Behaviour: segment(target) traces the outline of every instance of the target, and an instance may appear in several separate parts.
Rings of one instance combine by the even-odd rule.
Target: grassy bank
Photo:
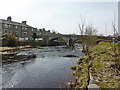
[[[115,43],[101,42],[92,49],[90,55],[88,56],[81,57],[78,61],[78,65],[71,68],[75,70],[74,73],[74,74],[76,77],[76,83],[75,88],[87,88],[87,87],[89,84],[90,77],[89,76],[89,72],[91,73],[96,84],[101,88],[120,88],[120,60],[119,55],[120,57],[119,49],[120,51],[120,45],[117,43],[113,44]]]
[[[23,46],[13,47],[0,47],[0,52],[12,51],[23,50],[21,49],[31,48],[31,46],[29,45],[25,45],[27,46]]]

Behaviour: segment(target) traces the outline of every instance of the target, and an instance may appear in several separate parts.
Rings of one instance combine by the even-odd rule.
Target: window
[[[27,27],[25,27],[25,30],[27,30]]]
[[[15,34],[17,34],[17,31],[15,31]]]
[[[33,27],[32,30],[33,31],[34,31]]]
[[[8,25],[6,24],[3,25],[5,26],[3,27],[8,28]]]
[[[22,30],[25,30],[25,27],[22,27]]]
[[[8,23],[8,27],[11,28],[13,26],[9,24]]]
[[[6,33],[7,33],[7,30],[3,31]]]
[[[35,31],[37,31],[37,28],[34,28]]]
[[[41,33],[38,34],[41,35]]]
[[[15,29],[18,29],[18,26],[16,24]]]
[[[27,35],[27,32],[24,32],[25,35]]]
[[[24,40],[29,40],[29,38],[27,37],[25,37]]]

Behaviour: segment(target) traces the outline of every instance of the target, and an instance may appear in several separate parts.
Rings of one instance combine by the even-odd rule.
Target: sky
[[[80,19],[81,17],[84,18],[86,17],[86,25],[88,25],[90,21],[91,22],[98,32],[97,34],[112,35],[113,33],[112,22],[114,19],[114,15],[115,17],[116,28],[118,25],[118,0],[106,0],[106,2],[105,2],[102,0],[84,0],[84,3],[83,0],[0,0],[0,19],[5,19],[9,16],[13,17],[12,18],[12,21],[20,22],[25,21],[27,21],[27,24],[39,29],[41,28],[45,28],[47,30],[54,30],[62,34],[71,34],[75,33],[76,34],[80,34],[78,27],[78,22],[79,24],[81,20]],[[105,30],[105,26],[108,28],[106,29]],[[106,31],[107,30],[107,33]]]

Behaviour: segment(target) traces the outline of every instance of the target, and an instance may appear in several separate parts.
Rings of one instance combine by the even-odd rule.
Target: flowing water
[[[76,65],[78,58],[84,55],[80,50],[76,49],[69,49],[64,47],[60,47],[60,46],[58,47],[45,47],[42,49],[33,49],[29,51],[24,51],[17,53],[20,54],[28,54],[32,53],[37,55],[37,57],[36,58],[25,61],[10,63],[12,64],[4,64],[2,67],[2,87],[5,88],[60,88],[66,86],[66,83],[70,81],[74,81],[75,80],[73,74],[72,75],[73,71],[71,70],[71,66]],[[66,55],[75,55],[79,57],[62,57]]]

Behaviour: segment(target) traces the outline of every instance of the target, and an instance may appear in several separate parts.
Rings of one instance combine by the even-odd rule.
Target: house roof
[[[17,25],[24,26],[31,27],[34,28],[32,26],[22,23],[13,21],[9,21],[4,19],[0,19],[1,22],[2,20],[2,23],[8,24]]]

